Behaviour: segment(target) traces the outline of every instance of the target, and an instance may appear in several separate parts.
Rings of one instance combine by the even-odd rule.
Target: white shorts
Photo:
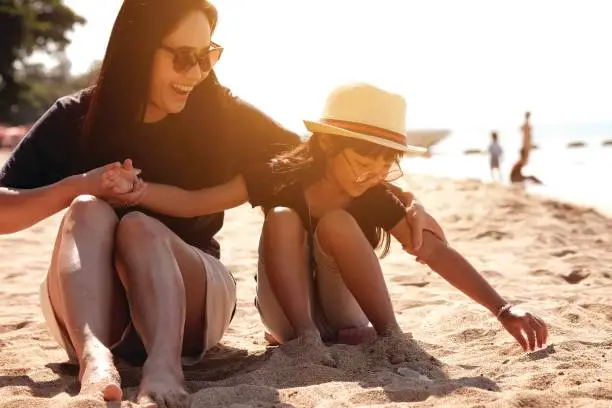
[[[203,350],[201,354],[196,356],[183,356],[182,361],[184,365],[193,365],[198,363],[209,349],[218,344],[229,325],[235,311],[236,303],[236,286],[233,278],[225,266],[216,258],[195,247],[192,247],[202,261],[206,275],[207,282],[206,297],[205,330]],[[59,324],[50,300],[47,282],[47,277],[40,286],[40,306],[48,329],[53,338],[65,349],[71,362],[77,362],[76,353],[68,335]],[[120,340],[109,348],[112,350],[121,344],[133,328],[131,322],[124,330]]]

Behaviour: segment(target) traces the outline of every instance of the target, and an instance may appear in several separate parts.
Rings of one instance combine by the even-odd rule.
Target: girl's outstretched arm
[[[534,349],[536,344],[540,347],[546,342],[548,332],[545,323],[537,317],[529,313],[513,309],[505,299],[497,293],[494,289],[484,278],[465,258],[446,243],[429,231],[424,231],[422,247],[415,253],[421,261],[427,265],[455,287],[464,293],[476,302],[487,308],[493,315],[497,316],[506,329],[521,345],[525,349]],[[410,228],[400,221],[390,232],[403,246],[409,253],[412,246]],[[524,332],[528,338],[523,337]]]
[[[208,188],[191,191],[168,185],[149,183],[145,183],[145,190],[137,202],[133,203],[161,214],[185,218],[211,214],[224,211],[242,204],[248,200],[248,195],[243,177],[239,175],[226,183]]]
[[[421,262],[427,265],[451,284],[475,301],[485,307],[494,314],[507,303],[470,263],[460,254],[430,231],[424,231],[422,248],[415,253]],[[398,239],[405,248],[410,248],[411,240],[406,240],[404,236],[411,233],[403,222],[391,230],[392,235]]]

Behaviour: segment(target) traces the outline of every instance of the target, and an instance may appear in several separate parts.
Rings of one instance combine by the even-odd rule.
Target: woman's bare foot
[[[338,330],[337,343],[341,344],[356,345],[365,343],[369,343],[377,339],[377,334],[374,328],[370,326],[365,327],[359,327],[343,329]]]
[[[292,357],[297,360],[302,361],[319,362],[330,367],[336,367],[336,362],[329,351],[327,347],[322,341],[320,333],[316,330],[303,332],[295,339],[285,343],[280,346],[284,353]]]
[[[190,406],[190,397],[184,386],[184,379],[181,367],[171,367],[167,364],[161,364],[147,361],[143,368],[143,375],[137,399],[138,404],[145,408],[186,408]]]
[[[97,398],[101,398],[105,401],[121,401],[123,394],[120,385],[120,376],[114,364],[112,354],[104,345],[91,346],[89,351],[85,352],[80,366],[79,379],[81,383],[80,395]]]

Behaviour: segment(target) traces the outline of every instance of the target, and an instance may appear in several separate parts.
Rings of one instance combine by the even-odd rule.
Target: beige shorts
[[[225,266],[216,258],[196,248],[192,247],[202,261],[207,279],[204,345],[202,354],[195,356],[183,356],[182,361],[183,365],[193,365],[198,363],[206,352],[218,343],[227,329],[235,312],[236,302],[236,286],[233,278]],[[76,353],[68,335],[58,322],[50,300],[46,277],[40,287],[40,305],[48,330],[52,336],[66,351],[71,362],[77,362]],[[133,328],[132,324],[128,324],[119,341],[111,346],[111,350],[119,346]]]
[[[339,329],[369,326],[369,321],[354,297],[345,284],[334,259],[323,251],[315,233],[313,245],[313,250],[315,265],[310,286],[311,312],[313,319],[324,339],[335,339]],[[262,235],[259,247],[259,257],[257,277],[257,287],[256,304],[263,323],[267,330],[279,341],[285,342],[295,338],[293,329],[280,306],[273,292],[266,274]],[[303,262],[309,262],[310,250],[308,240],[304,238]]]

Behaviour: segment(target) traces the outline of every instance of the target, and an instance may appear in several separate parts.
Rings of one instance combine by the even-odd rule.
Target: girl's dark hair
[[[130,127],[142,121],[148,97],[151,71],[154,55],[164,37],[174,29],[183,17],[191,11],[200,10],[205,13],[213,31],[217,22],[217,9],[206,0],[124,0],[113,27],[105,55],[95,85],[90,89],[91,97],[83,129],[84,141],[102,145],[108,143],[110,138],[118,138],[129,137]],[[201,103],[205,94],[215,93],[218,83],[212,71],[208,78],[199,85],[191,94],[187,105]]]
[[[385,160],[398,162],[403,155],[400,151],[359,139],[337,136],[330,136],[330,149],[327,153],[323,151],[320,141],[321,134],[315,132],[310,138],[293,149],[278,155],[271,160],[272,171],[282,177],[279,189],[289,184],[298,183],[307,186],[325,177],[326,172],[327,154],[336,155],[341,153],[343,149],[351,149],[361,156],[375,158],[382,156]],[[375,249],[381,249],[381,258],[387,255],[390,247],[390,234],[379,227],[363,225],[364,232],[368,240]],[[393,193],[405,204],[401,189],[389,183],[386,183]]]

